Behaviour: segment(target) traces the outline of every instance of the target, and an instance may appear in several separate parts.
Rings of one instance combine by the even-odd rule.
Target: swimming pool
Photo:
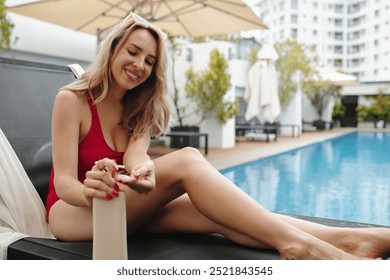
[[[269,210],[278,212],[352,221],[390,226],[390,132],[366,132],[355,132],[290,151],[226,169],[220,171],[223,174]]]

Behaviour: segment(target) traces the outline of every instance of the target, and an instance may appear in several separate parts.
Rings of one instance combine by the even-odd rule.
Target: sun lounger
[[[58,89],[74,79],[73,74],[68,67],[21,61],[0,58],[0,127],[11,144],[43,202],[47,194],[47,185],[51,167],[51,137],[50,130],[51,110],[54,97]],[[128,236],[127,242],[128,259],[137,260],[180,260],[259,259],[279,259],[279,255],[273,250],[257,250],[234,244],[218,234],[151,234],[138,233]],[[8,245],[7,259],[71,259],[75,260],[92,259],[93,242],[64,242],[48,238],[25,237]],[[355,226],[369,226],[360,224],[321,219],[307,218],[315,221],[332,225]]]
[[[262,140],[268,142],[272,141],[271,140],[275,141],[277,140],[278,132],[278,128],[276,125],[270,124],[236,124],[236,136],[244,135],[247,140]]]
[[[302,121],[302,126],[303,132],[316,131],[321,131],[329,129],[329,130],[333,129],[333,122],[331,121],[322,121],[316,120],[318,121]]]

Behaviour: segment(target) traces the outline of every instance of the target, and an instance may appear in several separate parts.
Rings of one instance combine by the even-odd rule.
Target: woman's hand
[[[117,173],[116,177],[116,181],[127,186],[133,190],[141,194],[147,194],[155,188],[155,180],[154,163],[152,160],[148,160],[138,165],[131,170],[130,174],[121,174],[121,172]]]
[[[115,179],[116,173],[119,169],[119,167],[114,160],[105,158],[96,162],[92,169],[86,173],[86,178],[84,182],[85,187],[83,192],[87,199],[89,200],[90,204],[93,197],[110,200],[114,197],[117,197],[119,194],[119,188],[116,183]]]

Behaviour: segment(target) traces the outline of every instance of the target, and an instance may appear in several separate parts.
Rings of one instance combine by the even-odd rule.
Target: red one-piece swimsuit
[[[88,98],[88,102],[92,115],[92,120],[91,127],[86,137],[79,143],[78,148],[78,180],[83,183],[86,177],[85,176],[86,172],[90,170],[95,163],[95,161],[105,158],[109,158],[115,160],[118,164],[122,164],[123,158],[124,153],[116,151],[110,148],[106,142],[103,135],[97,111],[96,106],[93,105],[92,101]],[[54,203],[59,199],[56,193],[54,183],[54,168],[52,168],[49,183],[49,188],[48,195],[46,200],[46,204],[47,216],[51,208]]]

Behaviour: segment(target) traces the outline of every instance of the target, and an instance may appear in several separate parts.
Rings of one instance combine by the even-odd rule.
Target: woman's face
[[[112,60],[112,73],[114,80],[119,87],[126,91],[134,88],[142,83],[150,76],[157,59],[157,43],[155,39],[148,30],[141,28],[142,29],[137,29],[132,32],[124,43],[116,53]]]

